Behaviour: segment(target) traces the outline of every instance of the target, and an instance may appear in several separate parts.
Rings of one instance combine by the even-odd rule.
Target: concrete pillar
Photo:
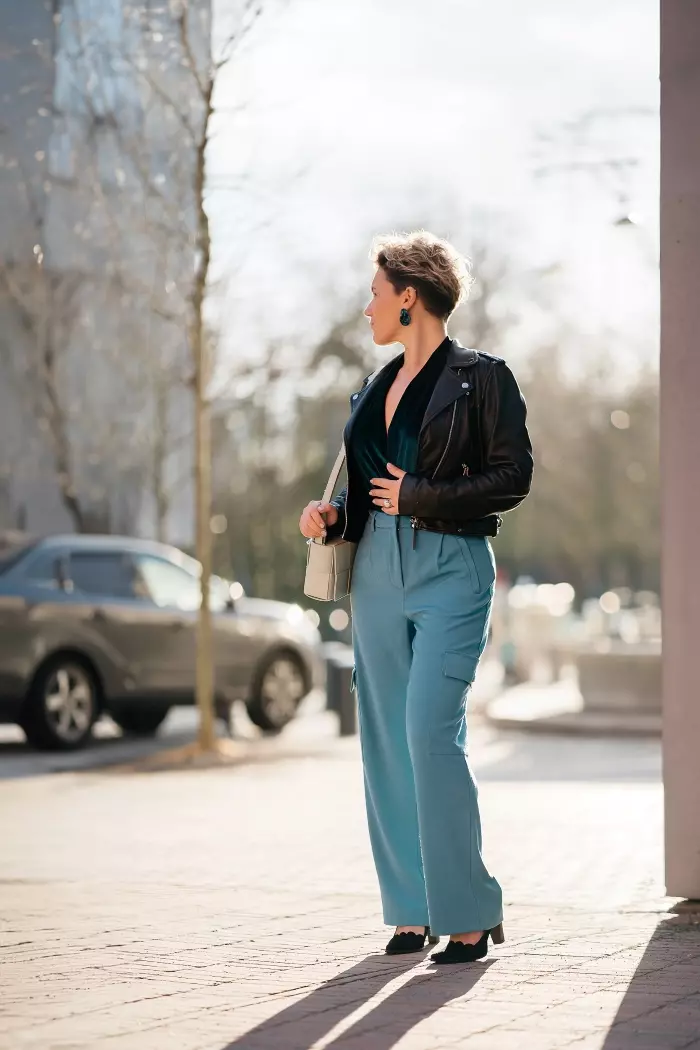
[[[666,884],[669,895],[700,899],[700,6],[696,0],[661,0],[661,423],[663,647],[663,756],[665,795]]]

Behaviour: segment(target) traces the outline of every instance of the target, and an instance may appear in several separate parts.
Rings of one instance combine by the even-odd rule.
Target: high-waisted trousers
[[[385,924],[392,925],[430,925],[432,933],[445,934],[490,929],[502,921],[502,889],[484,865],[477,788],[467,754],[466,700],[487,637],[495,578],[495,563],[489,539],[412,530],[409,517],[372,510],[356,552],[351,587],[355,672],[366,803],[371,846],[378,875]]]

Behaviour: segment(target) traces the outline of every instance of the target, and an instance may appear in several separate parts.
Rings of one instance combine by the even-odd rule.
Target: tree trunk
[[[155,404],[155,431],[153,447],[153,465],[152,475],[156,517],[156,536],[159,542],[167,543],[167,518],[169,510],[169,498],[166,481],[166,460],[168,453],[169,430],[168,421],[168,401],[167,392],[162,383],[160,375],[156,379]]]
[[[198,741],[203,750],[211,750],[214,746],[214,685],[211,618],[209,591],[212,560],[211,507],[211,453],[210,414],[206,385],[208,369],[199,367],[195,381],[195,456],[196,540],[196,554],[201,566],[201,601],[197,626],[196,678],[196,700],[200,715]],[[206,349],[200,332],[200,365],[205,365]]]
[[[196,700],[200,715],[198,741],[202,750],[211,751],[215,745],[214,720],[214,683],[211,616],[209,596],[212,561],[211,498],[212,479],[209,386],[211,371],[211,348],[204,324],[204,304],[206,295],[211,254],[210,228],[204,200],[208,130],[212,113],[211,105],[214,82],[210,78],[204,94],[205,111],[202,136],[197,145],[194,191],[196,212],[196,263],[192,296],[191,344],[193,355],[194,389],[196,535],[196,554],[201,566],[201,599],[197,629],[196,678]]]

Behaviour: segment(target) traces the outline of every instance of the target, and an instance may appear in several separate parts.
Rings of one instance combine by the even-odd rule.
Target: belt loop
[[[374,510],[371,511],[372,517],[372,530],[376,532],[377,524],[377,512]]]

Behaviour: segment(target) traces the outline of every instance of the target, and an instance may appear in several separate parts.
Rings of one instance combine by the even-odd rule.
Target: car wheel
[[[278,732],[293,719],[301,701],[308,690],[305,671],[298,658],[290,653],[280,653],[269,656],[256,673],[251,696],[246,705],[249,717],[254,724],[266,732]]]
[[[146,736],[155,734],[170,710],[170,706],[154,706],[144,705],[123,706],[115,710],[109,710],[110,717],[124,732],[129,734]]]
[[[72,750],[84,746],[91,734],[92,727],[98,713],[98,684],[94,674],[87,664],[72,656],[59,656],[46,663],[37,673],[28,693],[22,720],[22,727],[30,744],[42,750]]]

